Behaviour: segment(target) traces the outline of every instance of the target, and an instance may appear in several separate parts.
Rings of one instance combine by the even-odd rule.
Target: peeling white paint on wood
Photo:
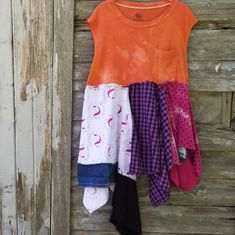
[[[32,233],[34,225],[33,220],[34,173],[34,167],[33,163],[34,159],[33,146],[33,106],[32,99],[26,96],[26,90],[28,94],[32,94],[32,86],[26,87],[28,83],[33,84],[30,81],[30,68],[29,70],[30,62],[30,6],[26,0],[21,1],[13,1],[12,6],[12,15],[14,27],[13,28],[13,45],[14,49],[13,53],[14,63],[14,79],[15,95],[14,99],[16,123],[15,128],[16,149],[17,189],[17,203],[18,211],[17,215],[18,229],[19,234]]]
[[[73,1],[49,0],[38,1],[34,0],[10,1],[3,1],[0,10],[0,25],[2,30],[0,36],[0,155],[1,159],[0,170],[0,189],[1,193],[0,206],[0,234],[6,235],[11,234],[34,234],[45,235],[49,234],[64,235],[69,234],[70,200],[70,152],[71,114],[69,110],[71,110],[72,56],[73,14]],[[56,22],[54,12],[61,12],[60,22]],[[59,223],[53,227],[51,218]],[[56,55],[56,61],[54,65],[54,50],[58,51]],[[55,31],[60,27],[60,34],[54,35]],[[56,133],[55,141],[51,140],[54,132]],[[63,210],[56,209],[61,203]],[[60,66],[65,64],[66,70]],[[52,170],[52,154],[54,166]],[[56,183],[52,190],[52,182]],[[70,17],[64,18],[65,14]],[[60,168],[56,167],[61,164]]]
[[[0,193],[0,207],[0,230],[0,234],[7,235],[16,234],[17,230],[16,219],[16,202],[15,161],[15,152],[14,129],[14,118],[15,120],[13,97],[14,97],[13,82],[13,71],[12,48],[11,42],[12,36],[11,5],[10,1],[5,0],[1,1],[0,14],[0,26],[1,30],[0,37]]]
[[[60,136],[59,131],[61,128],[61,108],[60,97],[58,93],[57,85],[58,81],[58,55],[56,52],[54,56],[53,76],[53,112],[55,116],[54,115],[53,126],[54,126],[53,131],[53,137],[52,146],[54,151],[58,151],[59,146],[60,142]]]
[[[215,68],[216,73],[218,73],[221,65],[223,63],[220,63],[216,65]]]

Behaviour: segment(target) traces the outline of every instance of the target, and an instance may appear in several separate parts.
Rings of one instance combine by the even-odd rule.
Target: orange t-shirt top
[[[187,5],[178,0],[151,2],[131,2],[127,0],[106,0],[97,5],[95,9],[89,17],[86,22],[92,33],[94,45],[94,55],[92,63],[86,83],[88,85],[95,85],[112,83],[116,83],[125,86],[135,82],[153,81],[159,84],[171,81],[178,82],[184,84],[188,84],[187,47],[188,41],[191,30],[198,20]],[[151,8],[151,6],[163,6],[164,4],[167,6]],[[123,4],[131,7],[124,7],[118,4]]]

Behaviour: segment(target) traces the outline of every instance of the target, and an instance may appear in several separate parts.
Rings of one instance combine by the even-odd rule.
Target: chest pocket
[[[152,66],[152,74],[155,80],[160,83],[167,81],[174,81],[176,78],[177,60],[178,56],[177,55],[177,50],[175,49],[164,49],[156,47],[154,49],[153,63]]]

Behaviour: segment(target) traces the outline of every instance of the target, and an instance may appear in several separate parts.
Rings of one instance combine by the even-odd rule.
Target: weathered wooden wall
[[[200,141],[203,164],[203,175],[200,185],[190,192],[186,193],[173,189],[171,193],[171,199],[167,205],[163,205],[156,209],[151,208],[145,186],[145,179],[141,179],[139,190],[139,195],[144,234],[235,234],[235,132],[231,130],[235,128],[235,41],[235,0],[182,0],[188,4],[199,19],[199,23],[194,28],[190,38],[188,53],[191,93]],[[73,106],[73,137],[72,141],[73,147],[72,172],[71,217],[71,235],[90,235],[117,234],[114,228],[108,221],[110,214],[110,203],[89,217],[82,205],[82,189],[77,186],[76,177],[76,170],[77,150],[79,141],[82,101],[85,84],[93,57],[93,42],[91,33],[85,24],[85,20],[100,1],[76,0],[75,5],[74,50]]]
[[[71,154],[72,76],[73,30],[74,0],[52,0],[26,0],[16,1],[2,0],[0,10],[0,101],[0,193],[0,234],[6,235],[11,234],[21,234],[32,235],[36,234],[45,235],[49,234],[64,235],[69,234],[70,228],[70,180]]]

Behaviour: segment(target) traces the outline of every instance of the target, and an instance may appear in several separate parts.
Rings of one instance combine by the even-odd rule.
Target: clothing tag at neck
[[[136,12],[133,16],[132,19],[136,21],[143,21],[143,17],[141,13],[140,12]]]

